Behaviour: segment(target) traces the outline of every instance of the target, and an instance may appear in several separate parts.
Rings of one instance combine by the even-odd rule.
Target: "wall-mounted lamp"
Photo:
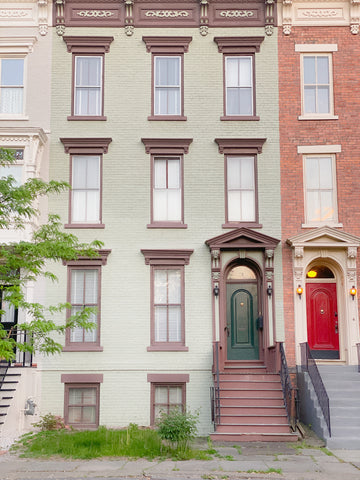
[[[357,292],[357,288],[356,290],[355,286],[352,286],[351,290],[350,288],[350,294],[352,297],[354,301]]]
[[[296,293],[299,295],[300,299],[303,292],[303,287],[302,289],[301,285],[298,285],[297,290],[296,288]]]
[[[270,298],[273,292],[273,289],[271,284],[269,284],[267,288],[267,294]]]
[[[219,288],[217,284],[216,284],[213,290],[213,293],[215,297],[218,297],[219,293]]]

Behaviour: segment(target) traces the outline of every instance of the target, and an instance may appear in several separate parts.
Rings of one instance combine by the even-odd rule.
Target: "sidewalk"
[[[326,480],[360,480],[360,451],[334,450],[329,456],[327,450],[321,450],[319,441],[308,444],[305,448],[301,448],[302,443],[293,444],[283,443],[240,443],[236,445],[217,444],[213,447],[219,452],[212,460],[206,461],[193,460],[185,461],[150,461],[143,459],[136,460],[105,458],[94,460],[69,460],[57,458],[47,459],[23,459],[7,452],[0,456],[0,480],[86,479],[97,479],[104,478],[108,480],[122,479],[163,480],[196,479],[196,480],[247,479]],[[207,449],[206,440],[197,447]]]

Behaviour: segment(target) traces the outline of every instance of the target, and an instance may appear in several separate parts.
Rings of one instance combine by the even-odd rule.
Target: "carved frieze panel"
[[[65,2],[65,25],[68,26],[124,26],[124,5],[120,3],[107,2],[101,3],[80,3]]]
[[[200,6],[197,4],[186,2],[177,2],[169,3],[165,2],[157,3],[144,3],[140,1],[134,4],[134,17],[135,25],[141,27],[153,27],[164,26],[187,27],[199,25],[200,11]]]
[[[44,36],[48,30],[48,26],[51,21],[51,6],[49,5],[47,0],[34,0],[18,2],[9,2],[5,0],[0,3],[0,28],[5,27],[19,27],[23,26],[25,27],[34,26],[39,28],[39,33]]]
[[[209,5],[209,25],[214,27],[233,26],[265,26],[265,1],[261,2],[244,3],[240,2],[233,3],[211,2]]]

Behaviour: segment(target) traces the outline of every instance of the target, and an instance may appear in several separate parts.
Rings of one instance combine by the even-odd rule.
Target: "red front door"
[[[307,305],[308,343],[314,358],[332,359],[339,358],[339,342],[338,323],[337,304],[336,283],[306,283]]]

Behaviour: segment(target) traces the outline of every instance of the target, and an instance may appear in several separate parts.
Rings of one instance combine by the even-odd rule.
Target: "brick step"
[[[248,405],[265,407],[270,406],[284,406],[283,397],[272,397],[260,398],[256,396],[234,396],[230,397],[228,396],[224,396],[220,394],[220,405],[237,406],[248,406]]]
[[[229,374],[227,373],[234,374],[249,374],[253,375],[258,374],[262,374],[266,375],[267,373],[266,368],[264,367],[241,367],[235,366],[233,367],[224,367],[223,371],[219,372],[222,374]]]
[[[281,389],[281,384],[279,380],[275,381],[257,380],[259,381],[253,380],[234,380],[231,375],[231,379],[225,380],[221,379],[219,383],[220,389],[229,389],[227,388],[242,390],[247,389],[254,390],[261,390],[274,389],[278,390]]]
[[[275,381],[279,382],[280,380],[278,374],[255,373],[240,373],[224,372],[219,373],[219,381],[225,380],[229,380],[229,379],[237,381],[237,380],[246,381]],[[214,377],[216,382],[216,374]]]
[[[220,398],[230,397],[241,398],[252,398],[256,397],[260,399],[263,398],[283,398],[283,393],[281,389],[251,389],[229,388],[220,389]]]
[[[294,442],[298,441],[298,435],[294,433],[236,433],[238,434],[230,433],[221,433],[215,432],[210,435],[211,440],[215,442],[219,441],[224,442],[268,442],[272,441],[279,442]]]
[[[264,424],[268,425],[273,424],[284,424],[288,426],[288,420],[286,414],[271,415],[260,415],[236,414],[223,414],[221,411],[221,425],[234,424]]]
[[[281,415],[286,411],[283,403],[278,406],[274,406],[260,405],[262,406],[247,405],[237,406],[220,404],[221,411],[221,415],[231,415],[233,414],[238,415],[242,415],[242,412],[247,412],[243,414],[250,415],[254,415],[258,416],[263,415]]]
[[[221,423],[220,425],[217,425],[216,429],[217,433],[289,433],[290,429],[288,424],[278,424],[274,423],[270,424],[257,424],[245,423],[229,424],[225,424]]]

